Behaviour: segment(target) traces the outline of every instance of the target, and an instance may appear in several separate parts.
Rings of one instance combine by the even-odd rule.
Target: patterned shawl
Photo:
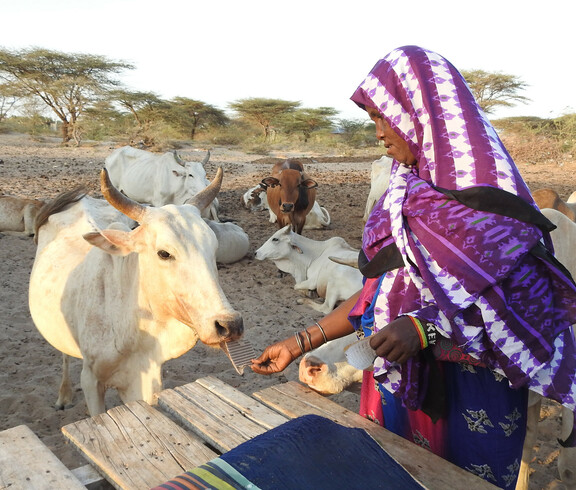
[[[488,119],[478,105],[460,73],[446,60],[437,54],[415,46],[407,46],[395,50],[378,62],[351,98],[361,107],[377,108],[390,125],[409,145],[418,162],[418,167],[408,168],[394,161],[388,190],[375,207],[366,225],[363,240],[363,252],[369,261],[384,247],[396,247],[405,266],[386,271],[381,279],[367,279],[363,295],[351,313],[351,319],[360,316],[373,295],[377,294],[373,328],[375,333],[399,315],[412,314],[436,324],[441,333],[492,369],[506,376],[514,388],[525,386],[576,410],[576,349],[571,325],[576,324],[576,289],[565,269],[551,257],[550,230],[554,228],[539,212],[517,168]],[[400,397],[409,408],[420,408],[425,393],[427,381],[424,358],[417,356],[401,366],[378,357],[374,367],[375,378]]]

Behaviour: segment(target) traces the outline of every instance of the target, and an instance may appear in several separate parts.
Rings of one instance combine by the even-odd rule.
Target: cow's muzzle
[[[216,322],[216,329],[220,338],[227,340],[235,340],[241,337],[244,331],[243,319],[239,314],[228,319],[218,319]]]

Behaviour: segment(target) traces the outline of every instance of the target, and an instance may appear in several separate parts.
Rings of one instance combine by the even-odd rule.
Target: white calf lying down
[[[243,194],[242,199],[242,203],[245,208],[251,211],[260,211],[265,209],[269,209],[266,197],[266,187],[260,184],[249,189]]]
[[[330,341],[312,351],[307,353],[301,360],[299,366],[299,380],[318,392],[324,395],[330,395],[339,393],[346,389],[352,391],[353,387],[358,389],[362,380],[363,371],[356,369],[347,362],[344,351],[347,346],[359,340],[354,332],[344,337]]]
[[[194,161],[185,162],[174,152],[159,154],[127,146],[115,150],[105,158],[105,162],[112,184],[126,195],[137,202],[158,207],[168,204],[182,205],[209,185],[205,169],[210,157],[209,150],[202,162]],[[219,222],[218,213],[219,204],[216,196],[207,208],[202,211],[202,216]]]
[[[359,250],[352,248],[342,237],[333,237],[324,241],[318,241],[297,234],[291,231],[290,226],[286,226],[273,234],[256,252],[255,256],[257,260],[271,259],[281,271],[292,275],[296,282],[294,289],[308,291],[316,290],[319,296],[325,299],[324,303],[320,305],[307,298],[303,301],[313,308],[326,314],[333,310],[338,302],[347,299],[362,288],[362,274],[355,268],[333,262],[331,256],[348,259],[352,257],[357,260]]]
[[[228,264],[239,261],[248,253],[250,246],[249,237],[240,226],[230,222],[217,222],[205,219],[205,221],[215,234],[218,241],[218,247],[216,253],[216,262],[224,264]]]
[[[34,235],[35,219],[39,209],[43,206],[45,202],[39,199],[32,199],[8,195],[0,195],[0,232],[22,232],[29,236]]]

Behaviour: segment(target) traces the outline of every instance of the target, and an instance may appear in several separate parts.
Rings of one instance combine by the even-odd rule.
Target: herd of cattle
[[[162,388],[161,364],[190,350],[198,341],[216,347],[243,334],[243,316],[230,305],[218,281],[217,263],[230,264],[247,256],[250,246],[248,234],[236,224],[220,221],[218,197],[222,180],[221,168],[212,182],[208,181],[205,170],[210,154],[201,162],[184,162],[174,153],[155,154],[126,146],[110,153],[101,174],[101,190],[106,200],[93,198],[78,188],[47,201],[0,195],[0,230],[35,235],[37,251],[30,279],[29,304],[33,322],[47,341],[63,353],[63,377],[56,406],[62,408],[71,402],[72,391],[68,374],[69,356],[83,359],[81,385],[90,414],[103,413],[106,388],[114,386],[123,402],[140,399],[152,402],[154,394]],[[359,252],[339,236],[315,241],[302,235],[303,230],[325,228],[330,224],[330,213],[316,201],[316,182],[308,175],[301,162],[289,159],[274,165],[270,175],[244,193],[241,204],[250,211],[269,210],[269,220],[279,228],[256,252],[255,259],[272,261],[279,270],[294,277],[294,289],[303,292],[301,301],[325,314],[362,287],[362,276],[358,270],[341,262],[355,262]],[[357,387],[363,374],[346,362],[344,351],[355,339],[355,334],[326,344],[303,357],[299,367],[300,380],[326,396]],[[572,252],[576,237],[576,192],[565,202],[551,188],[533,192],[537,204],[557,227],[552,236],[557,256],[576,278],[576,258]],[[372,163],[370,192],[365,206],[364,219],[388,186],[391,159],[384,157]],[[527,488],[528,464],[535,441],[541,398],[532,395],[529,429],[523,457],[523,469],[517,488]],[[567,488],[576,488],[575,450],[562,450],[559,461],[560,474]],[[565,411],[562,438],[570,432],[572,416]],[[307,297],[312,293],[325,300],[320,304]]]

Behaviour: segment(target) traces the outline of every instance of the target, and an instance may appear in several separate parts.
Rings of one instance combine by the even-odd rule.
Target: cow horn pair
[[[173,153],[176,163],[177,163],[183,167],[185,167],[185,163],[177,152],[174,149]],[[211,155],[209,149],[207,153],[207,154],[201,163],[203,167],[204,166],[208,163],[209,160]]]
[[[136,222],[141,223],[146,214],[148,207],[129,198],[116,189],[110,180],[107,169],[103,168],[100,175],[101,185],[101,192],[109,203],[118,210]],[[219,167],[215,177],[211,183],[204,189],[192,198],[187,200],[186,203],[195,206],[201,210],[207,207],[216,197],[220,190],[223,176],[223,172],[221,167]]]

